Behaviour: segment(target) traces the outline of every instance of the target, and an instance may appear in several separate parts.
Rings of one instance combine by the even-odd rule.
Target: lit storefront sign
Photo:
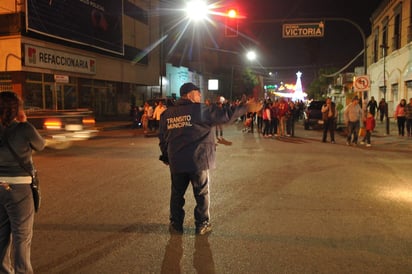
[[[25,43],[24,48],[25,55],[24,62],[25,66],[47,69],[80,73],[91,74],[96,74],[96,59],[89,57],[70,53],[52,49],[26,44]]]

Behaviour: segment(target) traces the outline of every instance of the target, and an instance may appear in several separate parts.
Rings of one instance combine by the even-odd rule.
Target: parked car
[[[322,107],[325,103],[325,101],[316,101],[314,100],[309,103],[304,112],[304,128],[305,130],[309,130],[311,128],[318,128],[323,126],[322,114],[321,109]]]

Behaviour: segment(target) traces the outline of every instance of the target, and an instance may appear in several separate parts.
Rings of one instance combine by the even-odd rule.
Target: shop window
[[[42,84],[40,83],[26,83],[23,97],[24,99],[24,104],[26,108],[31,109],[35,108],[34,109],[38,108],[43,109],[43,101]]]
[[[40,81],[41,83],[42,79],[42,74],[38,73],[30,73],[30,72],[26,74],[26,81]]]
[[[391,87],[391,92],[393,97],[392,98],[394,102],[397,102],[398,100],[398,84],[392,84]]]
[[[12,85],[11,76],[8,74],[4,73],[0,73],[0,91],[3,91],[12,90]]]
[[[55,82],[54,77],[54,75],[52,74],[44,74],[44,82]]]

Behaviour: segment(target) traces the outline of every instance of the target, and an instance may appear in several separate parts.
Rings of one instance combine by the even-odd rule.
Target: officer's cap
[[[193,84],[194,83],[189,82],[184,84],[180,87],[180,96],[183,96],[190,92],[194,90],[199,90],[200,92],[200,88]]]

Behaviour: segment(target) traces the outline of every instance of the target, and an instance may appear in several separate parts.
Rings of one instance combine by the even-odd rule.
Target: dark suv
[[[304,129],[307,130],[311,128],[322,127],[323,125],[322,114],[321,109],[322,107],[325,103],[325,101],[311,101],[304,112]]]

